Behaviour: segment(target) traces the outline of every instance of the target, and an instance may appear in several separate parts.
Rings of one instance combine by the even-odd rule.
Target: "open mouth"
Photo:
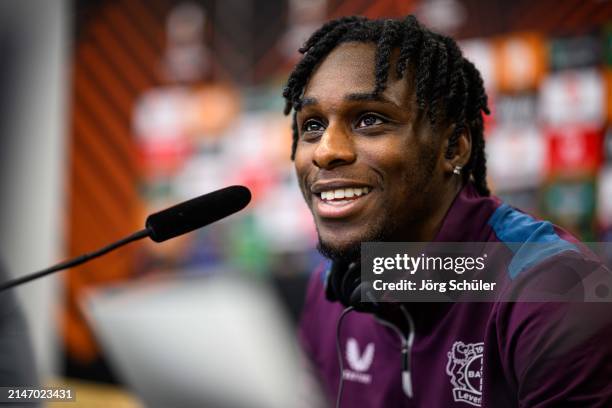
[[[370,187],[347,187],[343,188],[335,188],[326,190],[314,194],[320,199],[316,201],[315,209],[319,216],[323,218],[337,218],[346,217],[355,213],[360,209],[363,203],[372,190]]]

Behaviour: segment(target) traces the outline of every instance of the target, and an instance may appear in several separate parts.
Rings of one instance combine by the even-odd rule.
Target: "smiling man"
[[[427,30],[411,16],[403,20],[369,20],[358,16],[333,20],[316,31],[299,51],[304,55],[290,76],[284,92],[287,114],[293,112],[293,157],[301,191],[314,217],[321,251],[332,263],[312,275],[301,326],[301,343],[314,364],[330,399],[345,407],[485,407],[612,406],[612,367],[610,303],[601,306],[536,303],[395,304],[374,308],[358,301],[360,243],[369,241],[442,242],[543,242],[555,245],[553,250],[531,256],[528,264],[517,258],[512,261],[522,267],[502,279],[525,282],[560,265],[581,265],[589,260],[572,236],[552,224],[532,218],[491,196],[487,187],[482,114],[488,113],[487,99],[479,72],[461,53],[454,40]],[[597,316],[586,322],[584,316]]]
[[[444,176],[452,173],[452,160],[444,160],[442,137],[435,137],[424,115],[418,110],[413,91],[401,77],[392,77],[383,93],[372,93],[375,87],[374,66],[376,48],[373,44],[352,42],[340,45],[320,65],[306,87],[296,119],[300,130],[299,149],[296,150],[295,163],[304,195],[313,212],[321,241],[321,246],[329,255],[346,256],[354,252],[356,243],[381,239],[411,240],[416,241],[432,239],[436,228],[461,185],[461,180]],[[462,167],[467,158],[456,155],[453,162]]]

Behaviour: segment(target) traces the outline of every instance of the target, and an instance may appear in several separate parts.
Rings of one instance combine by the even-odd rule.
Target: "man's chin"
[[[359,259],[361,254],[361,242],[353,243],[342,245],[333,244],[323,241],[320,238],[317,247],[318,251],[324,256],[329,259],[337,262],[339,261],[348,263]]]
[[[370,242],[387,241],[392,235],[389,229],[379,228],[381,229],[374,228],[367,232],[361,231],[357,233],[346,233],[340,234],[317,228],[319,241],[317,248],[322,255],[333,261],[339,261],[350,262],[360,260],[361,252],[361,242]]]

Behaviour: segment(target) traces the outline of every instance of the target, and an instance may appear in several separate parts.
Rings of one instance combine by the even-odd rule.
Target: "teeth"
[[[371,189],[367,187],[361,188],[350,188],[338,189],[321,192],[321,200],[330,200],[348,198],[358,197],[367,194]]]

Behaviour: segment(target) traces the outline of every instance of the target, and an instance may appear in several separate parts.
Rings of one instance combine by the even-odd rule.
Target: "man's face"
[[[312,212],[324,253],[334,256],[356,254],[361,242],[380,240],[415,241],[425,240],[434,213],[438,210],[443,180],[441,138],[434,136],[425,116],[418,113],[410,74],[401,79],[396,78],[393,59],[386,89],[378,99],[372,93],[375,87],[374,65],[376,49],[374,43],[350,43],[339,44],[322,62],[313,74],[305,89],[303,105],[297,115],[299,137],[295,159],[295,165],[301,190]]]

